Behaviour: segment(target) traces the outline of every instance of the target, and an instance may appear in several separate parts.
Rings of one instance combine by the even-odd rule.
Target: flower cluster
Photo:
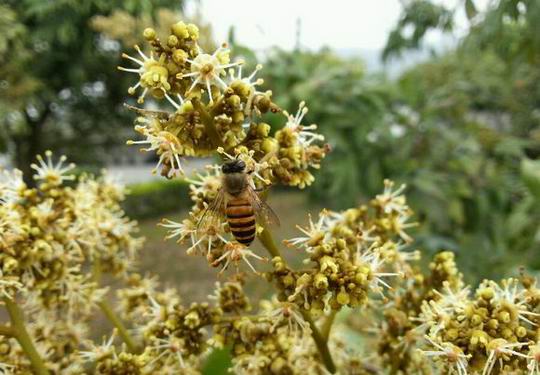
[[[96,264],[100,264],[100,270],[119,277],[124,276],[130,269],[142,240],[134,236],[136,223],[126,218],[119,204],[124,195],[123,186],[106,174],[96,178],[84,175],[78,178],[71,174],[74,164],[65,165],[65,156],[55,162],[51,152],[47,150],[45,157],[37,156],[38,163],[32,165],[36,187],[28,187],[23,180],[22,172],[16,170],[3,172],[0,187],[2,199],[0,206],[0,295],[8,308],[18,302],[32,316],[33,322],[28,329],[36,341],[37,349],[51,364],[51,370],[67,372],[76,362],[73,357],[86,332],[86,319],[94,307],[102,301],[107,289],[101,287],[89,269]],[[17,353],[21,350],[13,346],[12,340],[6,340],[2,362],[9,363],[14,371],[22,371],[29,366],[27,361],[19,361]]]
[[[503,280],[499,283],[491,280],[484,280],[472,294],[470,286],[466,285],[456,266],[452,252],[440,252],[430,264],[430,272],[426,277],[414,266],[407,284],[389,293],[389,302],[384,305],[383,319],[376,318],[375,341],[378,347],[378,366],[395,372],[428,374],[435,373],[476,374],[539,374],[539,351],[540,293],[534,278],[523,276],[519,279],[512,278]]]
[[[45,307],[61,303],[73,312],[88,307],[88,301],[100,299],[102,292],[82,269],[86,261],[99,260],[104,270],[119,276],[128,270],[136,252],[141,247],[141,240],[133,236],[136,224],[125,217],[118,203],[123,197],[123,188],[105,174],[97,179],[87,176],[80,177],[76,186],[69,186],[64,182],[75,180],[74,175],[68,174],[74,165],[64,166],[64,157],[55,164],[49,150],[45,159],[38,155],[38,164],[32,166],[36,171],[35,178],[38,185],[35,189],[27,187],[19,171],[4,172],[4,180],[0,185],[4,199],[0,207],[2,220],[0,224],[0,271],[2,276],[0,293],[9,299],[18,291],[24,291],[29,301]]]
[[[303,125],[303,118],[307,111],[305,104],[301,103],[297,114],[293,116],[284,111],[285,125],[272,136],[270,126],[261,120],[265,113],[282,111],[272,101],[272,91],[260,91],[259,87],[264,81],[256,78],[256,73],[262,68],[259,64],[249,75],[243,75],[244,60],[231,61],[229,50],[225,44],[210,54],[202,50],[197,43],[199,35],[196,25],[179,22],[171,26],[170,34],[163,43],[152,28],[145,29],[144,34],[150,48],[149,56],[136,46],[137,56],[122,55],[136,66],[136,68],[119,67],[119,69],[136,74],[139,80],[129,91],[131,95],[142,89],[138,101],[141,105],[148,93],[170,107],[171,111],[151,111],[130,107],[140,114],[135,129],[144,139],[128,143],[148,145],[142,150],[155,152],[160,158],[155,170],[161,169],[161,174],[169,178],[184,175],[181,158],[192,156],[207,156],[220,147],[233,156],[242,153],[242,148],[250,148],[250,156],[257,165],[265,164],[261,171],[267,183],[281,182],[286,185],[304,187],[314,180],[309,168],[318,168],[327,151],[327,147],[319,145],[324,138],[314,132],[316,125]]]
[[[277,281],[284,298],[315,314],[337,310],[344,306],[355,308],[367,304],[370,291],[382,294],[383,288],[390,288],[390,279],[404,275],[408,259],[416,257],[416,253],[403,252],[403,245],[400,239],[410,240],[404,229],[415,224],[407,222],[411,213],[404,196],[400,195],[401,189],[396,192],[385,189],[385,193],[366,205],[340,212],[322,211],[315,222],[310,218],[308,227],[298,227],[303,236],[284,241],[287,245],[306,251],[307,257],[303,262],[308,265],[308,270],[294,271],[284,266],[280,258],[273,258],[275,271],[268,276]]]
[[[432,301],[423,303],[418,319],[425,322],[421,328],[425,334],[426,341],[422,348],[424,354],[439,362],[440,368],[452,370],[460,374],[472,373],[493,374],[508,373],[519,370],[529,369],[531,374],[538,373],[539,354],[538,347],[540,336],[537,328],[540,321],[540,291],[529,279],[523,284],[518,279],[510,278],[497,283],[488,279],[481,283],[472,298],[469,288],[453,289],[448,282]]]
[[[185,304],[175,288],[163,288],[157,277],[140,275],[134,266],[142,241],[134,236],[136,224],[125,217],[119,202],[125,197],[122,186],[108,175],[75,177],[63,158],[55,163],[49,151],[33,165],[37,187],[27,187],[19,171],[3,172],[0,181],[0,296],[11,320],[9,325],[0,325],[0,373],[29,374],[201,374],[205,359],[216,348],[229,350],[232,361],[231,372],[241,375],[350,374],[540,374],[540,292],[533,277],[482,282],[473,294],[458,270],[452,252],[435,254],[426,273],[422,271],[419,251],[412,251],[412,212],[403,193],[405,186],[395,187],[393,182],[385,180],[383,192],[365,204],[342,211],[324,210],[304,226],[298,226],[299,236],[283,241],[290,253],[295,253],[304,260],[300,267],[290,266],[271,230],[272,211],[263,202],[270,186],[278,183],[302,188],[313,182],[312,168],[318,168],[327,151],[315,126],[302,124],[308,110],[303,102],[295,115],[280,110],[272,101],[272,93],[260,91],[262,80],[254,78],[261,67],[244,77],[241,61],[231,62],[226,45],[208,55],[197,45],[198,27],[178,21],[163,44],[152,28],[143,31],[151,52],[146,54],[137,46],[138,58],[123,55],[138,67],[120,69],[137,74],[138,81],[128,92],[133,95],[140,89],[139,104],[149,95],[175,108],[172,113],[130,107],[140,115],[135,128],[145,139],[129,142],[147,145],[144,150],[155,152],[161,174],[169,178],[184,174],[182,157],[219,155],[228,167],[245,165],[245,175],[232,171],[246,189],[236,195],[230,193],[220,165],[212,165],[188,179],[193,207],[180,223],[165,219],[160,224],[168,230],[166,237],[187,243],[187,253],[205,256],[210,265],[224,270],[237,266],[227,279],[217,283],[208,300]],[[97,309],[114,325],[114,330],[99,343],[90,340],[90,320]],[[258,238],[271,257],[264,271],[258,273],[255,262],[266,259],[234,238],[238,232]],[[246,294],[247,280],[269,281],[275,292],[265,300],[255,301]],[[111,308],[100,277],[103,272],[115,277],[116,308]],[[273,133],[262,117],[269,112],[283,112],[285,125]],[[249,210],[233,212],[224,220],[223,203],[244,193],[251,198],[231,206]],[[239,273],[239,261],[244,261],[251,272]],[[359,331],[364,345],[350,344]]]

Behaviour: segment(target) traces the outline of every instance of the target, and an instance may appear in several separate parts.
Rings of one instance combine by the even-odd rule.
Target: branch
[[[98,306],[104,314],[113,325],[117,329],[119,334],[122,339],[126,344],[130,352],[134,353],[138,353],[138,348],[135,342],[129,333],[122,321],[110,306],[107,301],[104,300],[97,303]],[[101,271],[100,260],[97,256],[92,263],[92,278],[95,283],[99,285],[101,277]]]
[[[327,342],[328,342],[329,337],[334,320],[336,315],[337,315],[337,311],[336,310],[332,310],[330,314],[326,319],[323,324],[321,328],[321,333],[326,343]]]
[[[121,320],[114,311],[109,305],[106,301],[102,301],[97,304],[103,313],[116,328],[120,336],[126,344],[130,352],[137,353],[138,349],[136,344]]]
[[[6,308],[10,317],[12,326],[10,327],[14,334],[14,336],[30,361],[35,374],[40,375],[50,375],[41,357],[37,351],[26,329],[24,322],[23,314],[18,305],[12,300],[6,297],[2,300],[4,301]]]
[[[271,233],[268,228],[264,225],[263,226],[263,230],[258,236],[259,239],[268,252],[273,256],[271,257],[279,257],[283,259],[279,249],[276,244]]]
[[[319,330],[309,312],[305,310],[300,310],[305,320],[309,323],[312,333],[313,339],[322,358],[324,365],[329,372],[333,374],[337,371],[327,344],[327,339]],[[270,231],[266,225],[263,225],[263,231],[258,236],[259,239],[268,252],[274,257],[280,257],[286,265],[288,264],[282,256],[276,244]],[[325,328],[329,334],[331,323],[333,322],[333,318],[329,327]]]
[[[312,336],[326,368],[330,373],[334,374],[336,371],[336,367],[334,363],[326,341],[316,325],[308,311],[302,310],[301,311],[304,318],[309,324],[312,332]]]

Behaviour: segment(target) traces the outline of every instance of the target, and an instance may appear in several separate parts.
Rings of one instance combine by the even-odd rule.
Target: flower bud
[[[488,322],[488,327],[492,329],[497,329],[499,326],[499,321],[495,319],[490,319]]]
[[[293,276],[289,274],[287,274],[282,280],[283,284],[288,287],[293,286],[295,281]]]
[[[340,292],[338,294],[336,298],[337,302],[341,305],[345,305],[349,304],[350,300],[350,297],[348,293],[342,288]]]
[[[277,141],[273,138],[265,138],[262,143],[262,144],[261,148],[264,153],[268,154],[277,152],[277,151],[279,147]]]
[[[272,361],[270,368],[270,370],[272,374],[277,374],[288,373],[286,372],[288,365],[287,367],[287,363],[284,358],[279,357]]]
[[[471,319],[471,321],[472,325],[476,326],[481,324],[482,323],[482,319],[479,315],[475,314],[474,314]]]
[[[196,40],[199,38],[199,28],[195,25],[190,23],[190,24],[187,25],[187,30],[191,39]]]
[[[180,49],[176,49],[172,54],[172,58],[175,63],[178,64],[184,64],[186,60],[188,57],[188,55],[184,50]]]
[[[184,319],[184,323],[190,328],[193,329],[198,326],[199,326],[201,322],[200,319],[199,315],[196,311],[192,311],[186,315]]]
[[[145,28],[143,32],[143,36],[146,40],[151,41],[155,39],[156,37],[156,31],[152,28]]]
[[[263,113],[265,113],[269,111],[272,102],[271,102],[270,98],[266,95],[259,95],[254,102],[254,103],[259,110]]]
[[[18,266],[18,262],[15,258],[11,257],[8,257],[4,259],[3,270],[4,272],[9,273],[14,271]]]
[[[265,123],[259,123],[257,126],[257,135],[261,137],[268,137],[271,129],[270,125],[269,125]]]
[[[321,273],[317,273],[314,279],[314,284],[317,289],[323,289],[323,290],[328,288],[328,281],[327,277],[323,274]]]
[[[504,323],[509,323],[511,320],[511,316],[509,312],[505,311],[501,311],[500,313],[499,311],[498,318],[499,320]]]
[[[232,117],[232,121],[235,123],[242,123],[244,120],[244,113],[241,111],[237,111],[233,113]]]
[[[178,37],[174,35],[170,35],[167,40],[167,45],[172,48],[177,46],[179,42]]]
[[[171,30],[172,34],[173,34],[180,39],[185,39],[189,38],[190,34],[187,27],[184,22],[180,21],[171,26]]]
[[[527,331],[523,326],[519,326],[516,330],[515,332],[517,337],[522,338],[526,336],[527,335]]]

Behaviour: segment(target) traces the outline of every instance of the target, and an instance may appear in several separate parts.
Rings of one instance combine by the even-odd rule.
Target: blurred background
[[[469,282],[515,274],[520,265],[532,270],[540,269],[540,0],[426,0],[330,1],[166,0],[48,0],[3,0],[0,4],[0,165],[19,168],[30,176],[29,166],[36,154],[51,149],[67,155],[83,171],[96,172],[105,167],[124,178],[132,193],[125,203],[127,214],[140,221],[142,234],[148,237],[142,267],[181,287],[189,299],[206,294],[205,276],[215,272],[198,258],[184,258],[183,250],[173,242],[163,242],[164,231],[155,225],[163,215],[178,220],[190,205],[185,182],[152,177],[150,173],[154,161],[124,143],[135,135],[132,129],[133,114],[126,111],[123,102],[133,103],[126,93],[133,77],[116,71],[121,52],[143,43],[141,32],[148,25],[162,31],[179,18],[200,24],[204,50],[211,50],[226,40],[232,48],[232,57],[242,57],[253,67],[256,60],[263,62],[262,76],[278,104],[294,112],[302,99],[309,103],[308,123],[317,123],[333,149],[312,187],[305,192],[280,190],[273,195],[272,204],[282,219],[282,239],[292,236],[295,224],[305,223],[308,213],[324,207],[337,209],[355,205],[381,191],[385,177],[408,185],[407,194],[421,224],[415,232],[415,246],[428,256],[442,249],[454,250]],[[200,167],[206,161],[190,160],[191,171]]]

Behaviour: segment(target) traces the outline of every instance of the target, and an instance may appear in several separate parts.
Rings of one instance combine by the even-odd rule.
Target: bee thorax
[[[223,181],[225,190],[230,194],[234,196],[238,195],[244,191],[247,183],[246,176],[244,173],[230,173],[224,175]]]

